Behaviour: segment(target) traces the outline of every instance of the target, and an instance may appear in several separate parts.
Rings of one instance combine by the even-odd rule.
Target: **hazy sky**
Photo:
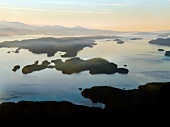
[[[0,20],[10,21],[15,22],[21,22],[29,24],[42,25],[60,25],[70,27],[78,26],[77,25],[90,28],[107,29],[111,30],[128,31],[145,31],[166,30],[170,30],[170,0],[84,0],[86,1],[78,0],[0,0]]]

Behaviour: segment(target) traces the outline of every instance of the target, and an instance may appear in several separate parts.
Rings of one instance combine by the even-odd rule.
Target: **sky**
[[[170,0],[88,0],[84,1],[80,0],[0,0],[0,20],[12,22],[20,22],[33,25],[59,25],[69,27],[81,26],[83,27],[108,30],[123,31],[151,31],[166,30],[170,30]]]

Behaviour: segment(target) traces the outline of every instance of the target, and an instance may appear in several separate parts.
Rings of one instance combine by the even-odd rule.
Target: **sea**
[[[86,47],[79,51],[76,57],[80,57],[81,59],[86,60],[94,58],[103,58],[118,65],[120,67],[127,68],[130,72],[127,74],[121,74],[117,73],[111,74],[100,74],[92,75],[87,71],[82,72],[69,75],[63,73],[54,69],[46,69],[32,73],[28,74],[23,74],[21,70],[24,66],[31,64],[38,60],[39,62],[46,60],[50,61],[52,60],[61,59],[64,61],[71,58],[63,58],[60,56],[66,52],[57,52],[53,57],[48,57],[47,54],[34,54],[26,49],[21,49],[19,53],[12,53],[18,48],[0,48],[0,103],[7,102],[30,101],[68,101],[74,104],[104,108],[105,105],[101,103],[93,103],[89,98],[84,98],[81,94],[82,90],[96,86],[110,86],[126,90],[137,89],[139,85],[144,85],[150,82],[170,82],[170,57],[164,55],[167,50],[170,50],[170,47],[166,46],[156,45],[148,43],[150,40],[158,38],[156,35],[142,35],[120,34],[120,39],[125,42],[123,44],[119,44],[113,39],[96,39],[95,42],[97,44],[92,47]],[[58,37],[56,36],[32,35],[25,35],[20,36],[0,36],[0,43],[5,41],[9,41],[29,39],[34,39],[44,37]],[[15,72],[12,70],[15,65],[20,65],[21,68]],[[138,40],[130,40],[133,38],[143,38]],[[158,49],[164,49],[166,51],[157,51]],[[6,52],[11,51],[11,53]]]

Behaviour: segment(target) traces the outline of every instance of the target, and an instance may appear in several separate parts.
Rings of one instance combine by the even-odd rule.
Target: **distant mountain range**
[[[12,22],[0,21],[0,35],[3,36],[20,35],[36,35],[40,34],[45,35],[49,35],[66,36],[83,35],[113,35],[119,31],[104,30],[96,29],[91,29],[79,26],[78,26],[71,28],[58,25],[52,26],[48,25],[44,26],[38,26],[30,25],[18,22]]]
[[[143,32],[135,31],[127,32],[117,31],[107,30],[93,29],[87,28],[80,26],[72,27],[66,27],[58,25],[53,25],[55,26],[50,25],[42,26],[30,25],[19,22],[14,22],[0,21],[0,36],[4,36],[21,35],[46,35],[63,36],[68,36],[91,35],[95,36],[102,35],[110,36],[122,34],[142,35],[156,35],[159,37],[166,37],[170,36],[170,30],[163,31],[147,32]]]

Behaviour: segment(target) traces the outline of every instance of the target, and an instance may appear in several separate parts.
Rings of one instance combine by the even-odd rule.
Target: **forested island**
[[[86,88],[80,91],[83,97],[91,99],[93,103],[101,102],[101,103],[105,104],[105,108],[103,109],[99,107],[90,107],[81,105],[77,105],[70,102],[64,100],[59,102],[55,101],[41,101],[39,102],[29,101],[9,102],[3,102],[0,106],[0,119],[1,125],[55,125],[60,124],[65,125],[65,122],[70,120],[76,122],[85,122],[85,124],[89,122],[97,125],[102,123],[106,124],[119,121],[126,121],[135,120],[133,121],[141,120],[145,120],[142,122],[158,120],[160,121],[165,119],[169,115],[170,111],[170,105],[169,101],[170,93],[170,82],[151,82],[153,83],[148,83],[144,85],[140,85],[137,89],[127,90],[116,88],[109,86],[94,86],[90,88]],[[109,122],[109,118],[110,119],[114,120]]]

